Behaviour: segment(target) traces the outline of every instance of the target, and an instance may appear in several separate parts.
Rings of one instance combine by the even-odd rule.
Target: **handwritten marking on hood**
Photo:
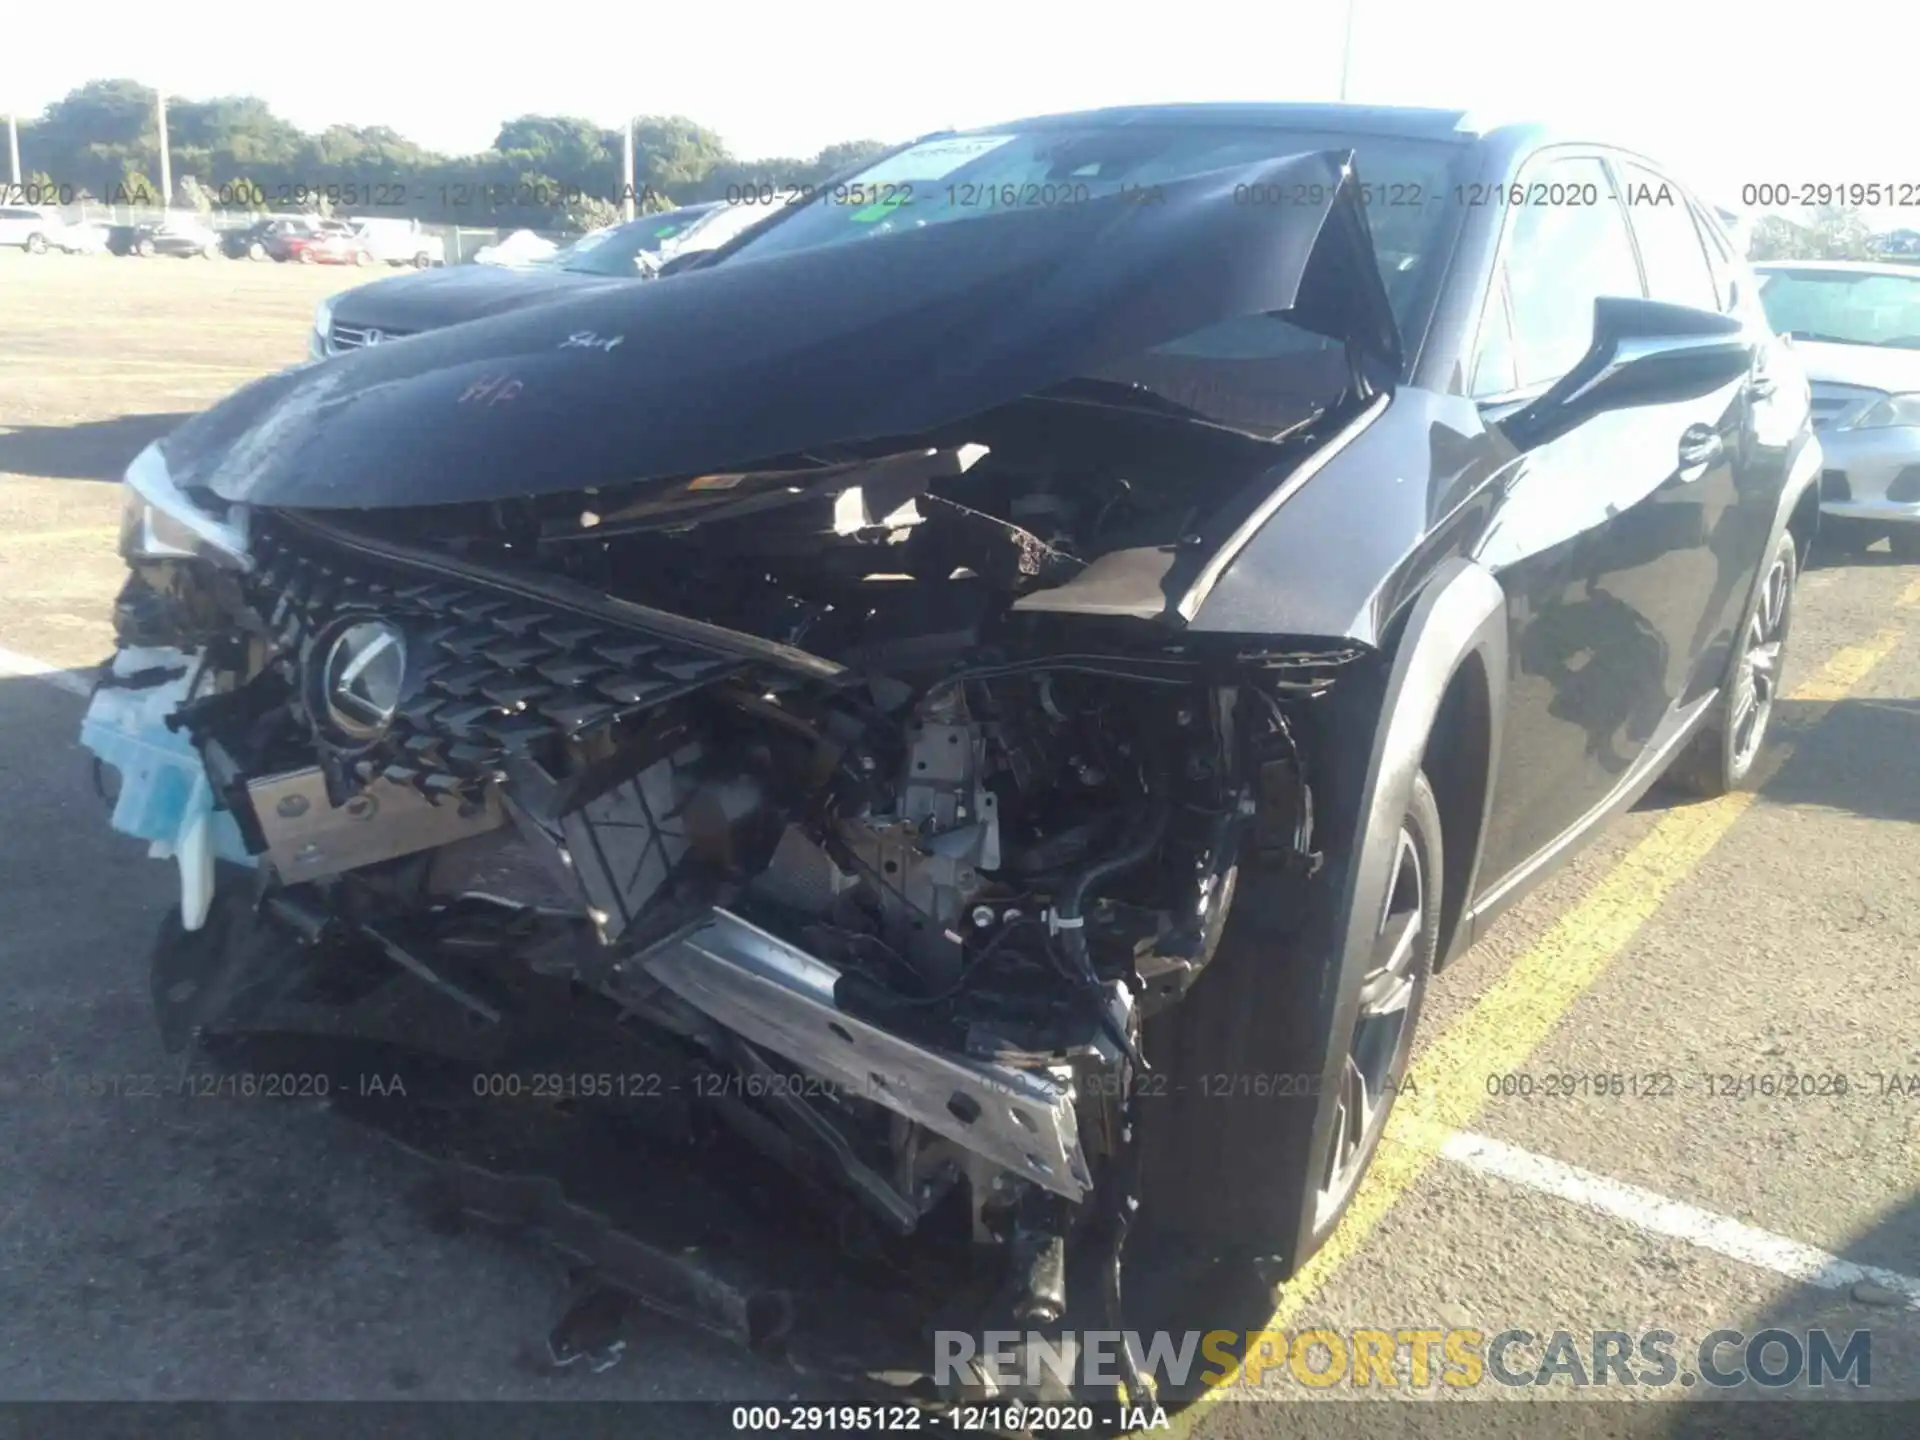
[[[490,407],[517,397],[524,389],[523,383],[518,379],[503,375],[480,378],[470,384],[457,400],[458,404],[477,403]]]
[[[621,335],[605,337],[591,331],[572,332],[561,344],[559,348],[597,348],[608,353],[622,343],[625,337]]]

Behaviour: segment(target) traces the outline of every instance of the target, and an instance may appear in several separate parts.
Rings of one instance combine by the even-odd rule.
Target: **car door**
[[[1651,745],[1660,744],[1697,666],[1698,622],[1714,583],[1706,548],[1708,497],[1728,492],[1727,394],[1724,390],[1698,401],[1607,410],[1517,456],[1504,476],[1495,516],[1477,556],[1501,580],[1508,606],[1510,664],[1501,754],[1481,871],[1494,892],[1575,831],[1614,794]],[[1641,257],[1618,176],[1598,150],[1560,148],[1536,154],[1516,177],[1493,282],[1470,374],[1484,417],[1495,426],[1522,411],[1578,362],[1591,343],[1596,298],[1646,296]]]

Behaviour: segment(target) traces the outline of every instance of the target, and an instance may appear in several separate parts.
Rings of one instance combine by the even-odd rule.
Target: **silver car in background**
[[[1859,549],[1886,535],[1896,556],[1920,560],[1920,266],[1850,262],[1781,261],[1756,264],[1761,300],[1774,330],[1790,335],[1810,383],[1815,424],[1825,457],[1821,483],[1822,535],[1843,548]]]

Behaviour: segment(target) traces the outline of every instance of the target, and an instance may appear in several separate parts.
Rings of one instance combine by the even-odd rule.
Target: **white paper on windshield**
[[[1010,134],[952,137],[925,141],[884,160],[857,175],[849,183],[864,187],[880,184],[939,179],[1018,138]]]

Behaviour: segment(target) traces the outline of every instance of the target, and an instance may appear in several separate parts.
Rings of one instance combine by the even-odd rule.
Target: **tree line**
[[[620,132],[576,117],[527,115],[503,123],[490,148],[462,157],[428,150],[387,127],[335,125],[313,134],[274,114],[266,101],[250,95],[198,101],[168,96],[166,117],[175,206],[217,211],[299,210],[406,217],[454,225],[585,229],[615,219],[623,196],[623,142]],[[129,79],[95,80],[72,91],[18,128],[24,191],[29,203],[68,204],[89,200],[110,204],[159,205],[160,149],[154,90]],[[747,189],[817,184],[885,148],[881,141],[859,140],[830,145],[811,158],[738,159],[717,133],[683,116],[647,116],[635,123],[633,199],[641,211],[739,196]]]

